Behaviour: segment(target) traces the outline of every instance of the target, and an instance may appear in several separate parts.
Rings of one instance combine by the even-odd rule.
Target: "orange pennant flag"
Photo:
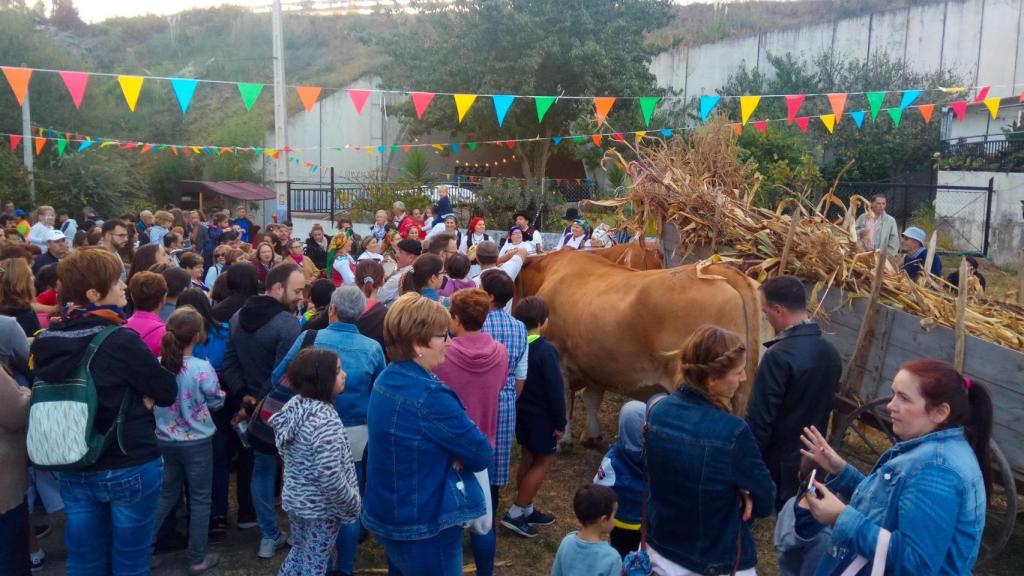
[[[32,69],[16,67],[2,67],[3,72],[18,102],[19,106],[23,105],[32,73]]]
[[[929,124],[934,110],[934,104],[923,104],[918,106],[919,111],[926,124]]]
[[[596,135],[592,135],[592,140],[595,146],[600,147],[601,145],[602,139],[602,135],[598,134],[594,134]]]
[[[736,135],[739,136],[742,134],[742,128],[741,124],[737,123],[731,123],[730,125]]]
[[[616,97],[595,97],[594,99],[596,120],[598,126],[604,124],[609,113],[616,100]]]
[[[46,138],[42,137],[35,137],[33,138],[35,149],[35,155],[38,156],[40,155],[46,143]]]
[[[837,123],[841,119],[844,110],[848,95],[845,93],[834,93],[827,95],[832,110]]]
[[[311,112],[313,107],[317,101],[321,92],[321,87],[299,86],[296,89],[301,101],[305,108],[306,112]]]

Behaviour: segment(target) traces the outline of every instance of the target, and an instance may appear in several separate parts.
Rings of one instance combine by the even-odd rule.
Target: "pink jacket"
[[[125,326],[137,332],[156,358],[161,355],[161,340],[166,330],[164,323],[156,313],[143,311],[136,311],[127,321]]]
[[[508,368],[508,355],[505,347],[483,331],[454,338],[446,348],[444,362],[434,370],[434,374],[454,391],[464,406],[469,417],[488,438],[493,449],[495,445],[499,393],[505,383],[505,378]]]

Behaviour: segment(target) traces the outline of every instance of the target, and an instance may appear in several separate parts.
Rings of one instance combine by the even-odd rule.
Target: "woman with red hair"
[[[474,217],[470,222],[466,234],[462,239],[458,251],[464,254],[469,254],[469,250],[475,245],[479,245],[482,242],[492,240],[490,236],[485,233],[486,227],[486,223],[484,217]]]

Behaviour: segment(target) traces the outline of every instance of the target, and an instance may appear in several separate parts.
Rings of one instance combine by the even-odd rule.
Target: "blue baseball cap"
[[[923,247],[927,243],[927,238],[926,233],[920,228],[918,227],[908,227],[902,234],[902,236],[911,239],[918,241]]]

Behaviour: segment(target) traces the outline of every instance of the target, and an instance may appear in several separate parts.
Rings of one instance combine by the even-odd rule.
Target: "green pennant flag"
[[[263,84],[247,83],[241,83],[237,85],[247,111],[250,111],[255,102],[258,98],[263,88]]]
[[[59,137],[57,141],[58,156],[63,156],[66,147],[68,142],[65,138]]]
[[[542,123],[544,117],[556,99],[556,97],[546,96],[538,96],[534,98],[538,117],[538,123]]]
[[[900,123],[903,111],[903,109],[897,107],[895,108],[888,108],[887,110],[894,124],[894,126],[898,127]]]
[[[468,144],[467,142],[467,147],[472,151],[476,151],[478,144],[475,142],[469,142]]]
[[[584,136],[573,136],[571,137],[573,141],[574,142],[580,144],[584,143],[586,141],[586,137]]]
[[[646,127],[649,127],[653,113],[661,97],[641,97],[639,100]]]
[[[886,95],[886,92],[868,92],[866,96],[870,109],[872,121],[876,120]]]

